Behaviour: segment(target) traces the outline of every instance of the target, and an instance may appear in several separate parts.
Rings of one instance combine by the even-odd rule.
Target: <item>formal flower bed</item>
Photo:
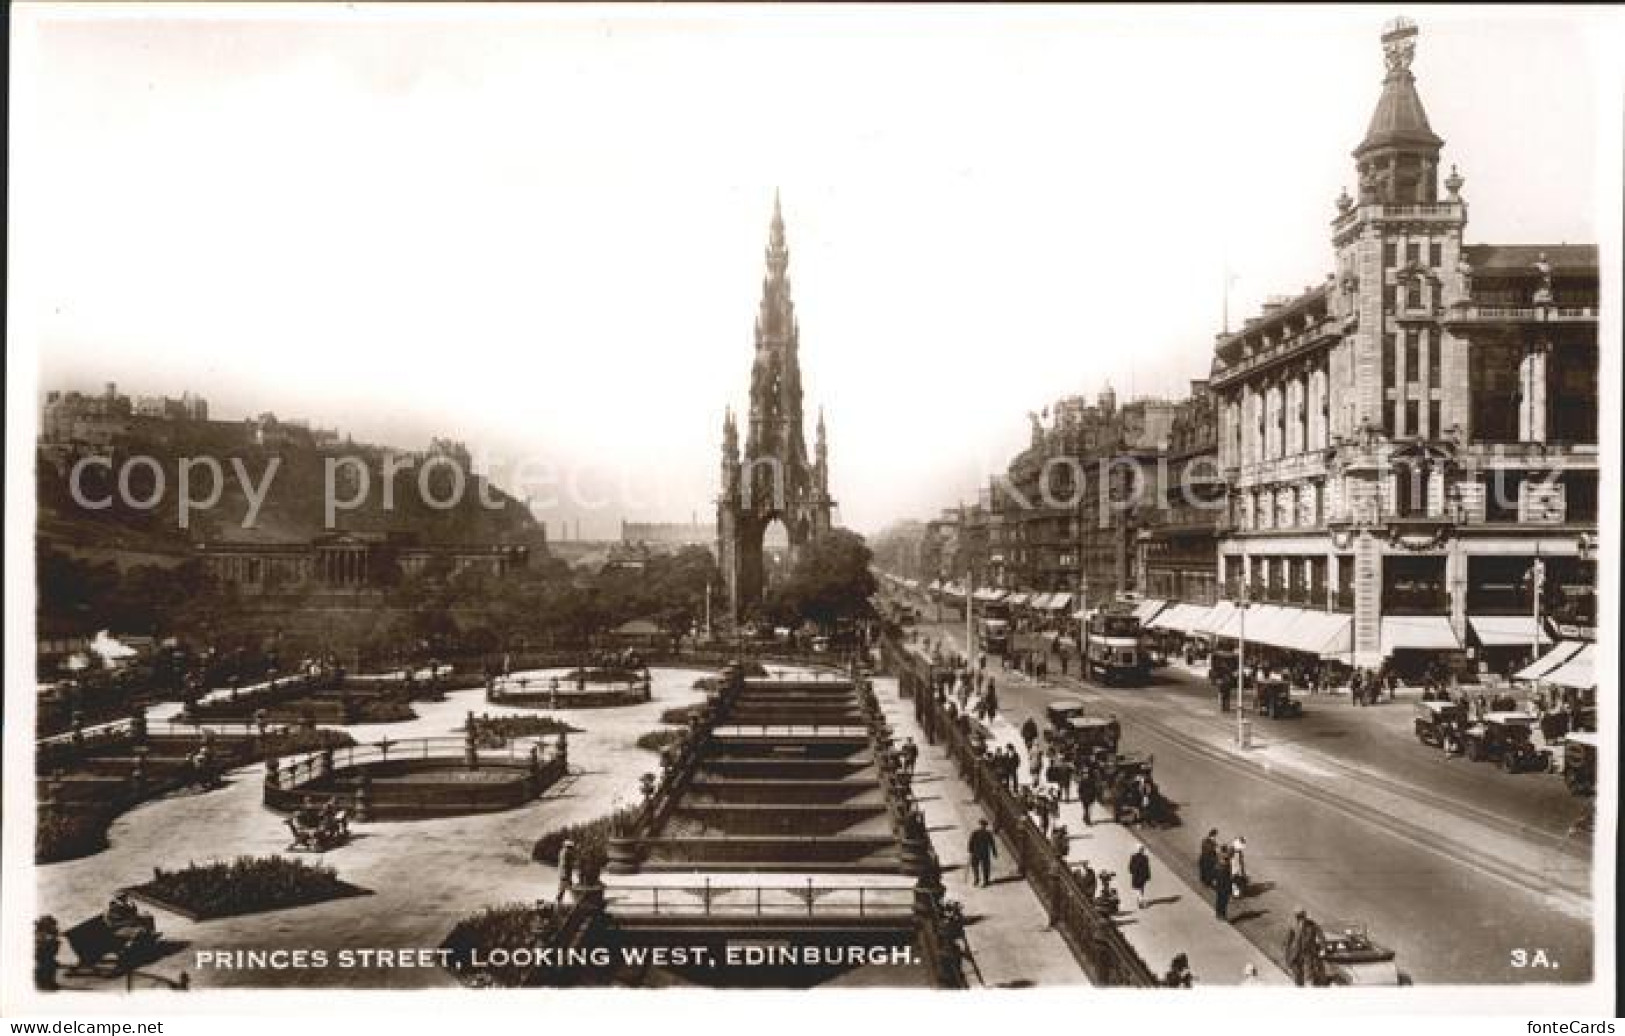
[[[354,714],[356,723],[370,723],[401,722],[417,719],[417,714],[408,702],[398,699],[361,699],[356,703]]]
[[[684,735],[684,731],[673,728],[651,731],[639,736],[636,741],[638,747],[654,752],[659,753],[669,746],[676,744]]]
[[[348,747],[356,744],[355,740],[348,732],[318,727],[294,727],[268,736],[269,748],[279,755],[298,755],[322,750]]]
[[[639,807],[624,807],[611,814],[581,823],[570,825],[547,832],[534,845],[532,856],[535,861],[556,866],[564,842],[571,839],[575,842],[580,873],[582,882],[594,880],[608,857],[608,845],[611,838],[631,829],[639,813]]]
[[[192,864],[183,869],[170,871],[155,867],[152,880],[129,891],[154,903],[196,920],[201,920],[278,910],[369,893],[339,879],[332,867],[276,856],[258,858],[243,856],[229,862]]]
[[[69,813],[42,809],[38,817],[35,857],[37,864],[45,864],[74,859],[98,852],[107,847],[106,833],[111,818],[104,809],[86,809]]]
[[[686,726],[691,719],[700,715],[704,708],[703,704],[692,705],[666,709],[660,714],[659,719],[661,723],[678,726]]]
[[[482,747],[502,747],[514,738],[535,737],[580,733],[581,729],[553,717],[541,716],[512,716],[494,717],[482,716],[473,718],[473,725],[478,744]],[[466,732],[466,723],[462,729]]]
[[[458,922],[440,947],[451,951],[447,967],[463,984],[481,987],[520,987],[531,983],[534,967],[528,963],[512,963],[513,954],[500,954],[492,951],[528,951],[547,945],[564,916],[563,908],[551,903],[540,902],[532,906],[517,903],[488,908]]]

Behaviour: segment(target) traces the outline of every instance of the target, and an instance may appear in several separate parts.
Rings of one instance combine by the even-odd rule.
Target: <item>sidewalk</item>
[[[1097,803],[1092,810],[1093,826],[1085,826],[1076,796],[1061,804],[1060,822],[1067,827],[1070,843],[1067,861],[1075,865],[1087,860],[1095,869],[1116,871],[1116,885],[1123,903],[1118,928],[1159,976],[1177,953],[1186,953],[1198,985],[1239,985],[1246,964],[1254,965],[1263,984],[1288,984],[1286,974],[1238,930],[1216,919],[1210,901],[1170,872],[1155,855],[1145,908],[1138,908],[1128,881],[1128,860],[1141,842],[1131,830],[1102,816],[1110,812]],[[1028,755],[1017,728],[1001,714],[990,725],[992,745],[1012,744],[1020,756],[1022,781],[1026,780]]]
[[[912,785],[943,868],[947,896],[962,903],[967,919],[966,938],[970,951],[966,972],[971,986],[1008,988],[1089,984],[1065,940],[1049,926],[1046,911],[1027,882],[1015,875],[1010,849],[1001,842],[993,870],[993,883],[985,888],[972,885],[966,850],[969,834],[984,816],[941,744],[930,746],[915,718],[911,701],[900,698],[896,678],[882,677],[875,680],[876,695],[899,743],[910,736],[921,749]]]

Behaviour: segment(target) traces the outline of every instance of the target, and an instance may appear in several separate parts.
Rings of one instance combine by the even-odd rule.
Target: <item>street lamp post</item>
[[[1533,619],[1531,664],[1540,657],[1540,638],[1542,615],[1542,600],[1545,576],[1545,566],[1537,543],[1537,553],[1529,572],[1531,590]]]
[[[1080,599],[1078,609],[1079,620],[1078,637],[1079,670],[1078,675],[1080,680],[1087,679],[1087,624],[1089,620],[1089,609],[1088,578],[1083,573],[1081,551],[1078,558],[1080,569]]]
[[[966,665],[968,670],[974,672],[975,641],[974,634],[973,601],[975,590],[973,566],[967,564],[967,578],[965,588],[965,599]]]
[[[1244,702],[1246,670],[1245,661],[1246,639],[1245,620],[1249,604],[1248,597],[1248,586],[1244,576],[1242,583],[1240,598],[1238,605],[1240,611],[1238,637],[1236,689],[1236,742],[1239,749],[1246,749],[1249,745],[1248,731],[1246,726]]]

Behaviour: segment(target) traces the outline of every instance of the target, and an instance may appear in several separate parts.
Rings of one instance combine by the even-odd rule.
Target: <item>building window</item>
[[[1570,472],[1561,476],[1560,481],[1564,489],[1566,504],[1566,522],[1594,522],[1598,520],[1598,475],[1594,472]]]
[[[1428,384],[1435,387],[1439,386],[1441,382],[1442,349],[1439,332],[1435,329],[1428,332],[1427,347]]]
[[[1406,400],[1405,407],[1405,425],[1403,434],[1407,436],[1418,436],[1420,432],[1419,400]]]
[[[1406,309],[1411,310],[1419,310],[1424,307],[1422,282],[1419,277],[1410,279],[1406,286]]]
[[[1420,375],[1419,344],[1419,333],[1414,330],[1407,330],[1404,334],[1405,356],[1405,371],[1404,380],[1408,383],[1414,383],[1418,381]]]
[[[1421,242],[1407,242],[1406,249],[1406,260],[1408,264],[1419,264],[1421,260]]]
[[[1443,437],[1441,400],[1434,399],[1429,401],[1428,408],[1428,426],[1425,432],[1426,436],[1434,439],[1438,439]]]
[[[1418,614],[1440,614],[1448,611],[1448,600],[1445,588],[1445,558],[1441,556],[1390,556],[1383,559],[1383,580],[1382,610],[1384,615]]]
[[[1393,390],[1397,384],[1397,355],[1396,338],[1394,334],[1388,333],[1383,336],[1383,385],[1386,390]]]
[[[1442,244],[1438,242],[1432,242],[1429,247],[1429,266],[1436,268],[1443,266],[1442,255]]]
[[[1382,260],[1384,269],[1391,269],[1397,265],[1397,244],[1394,242],[1384,242],[1382,249]]]
[[[1393,285],[1385,285],[1383,288],[1383,306],[1384,312],[1390,314],[1394,311],[1396,300],[1396,287]]]
[[[1355,604],[1354,555],[1339,555],[1337,589],[1334,606],[1338,611],[1352,611]]]
[[[1521,388],[1518,374],[1522,348],[1517,342],[1473,342],[1468,353],[1470,400],[1469,430],[1474,442],[1509,442],[1518,440],[1518,416],[1521,403]]]
[[[1469,614],[1484,615],[1529,615],[1533,605],[1526,578],[1533,561],[1532,556],[1469,556],[1466,610]]]

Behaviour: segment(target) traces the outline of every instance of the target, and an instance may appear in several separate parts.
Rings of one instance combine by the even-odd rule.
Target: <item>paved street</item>
[[[1241,833],[1248,841],[1249,871],[1266,891],[1231,907],[1237,928],[1278,961],[1293,909],[1301,905],[1322,921],[1365,922],[1376,939],[1397,949],[1400,968],[1421,983],[1582,981],[1591,973],[1588,847],[1566,831],[1582,809],[1554,775],[1506,774],[1492,765],[1451,758],[1414,740],[1407,702],[1360,709],[1335,696],[1308,697],[1303,720],[1254,721],[1254,748],[1239,754],[1233,745],[1234,719],[1219,716],[1206,682],[1173,665],[1157,672],[1153,687],[1109,690],[1075,680],[1052,680],[1041,689],[1014,672],[997,671],[1002,709],[1017,724],[1055,700],[1084,701],[1123,720],[1125,747],[1154,753],[1157,783],[1180,806],[1183,823],[1175,829],[1142,833],[1169,874],[1178,873],[1195,890],[1194,858],[1202,835],[1213,826],[1227,839]],[[1515,948],[1547,950],[1557,969],[1515,969],[1509,961]],[[962,624],[921,625],[921,635],[962,643]]]

